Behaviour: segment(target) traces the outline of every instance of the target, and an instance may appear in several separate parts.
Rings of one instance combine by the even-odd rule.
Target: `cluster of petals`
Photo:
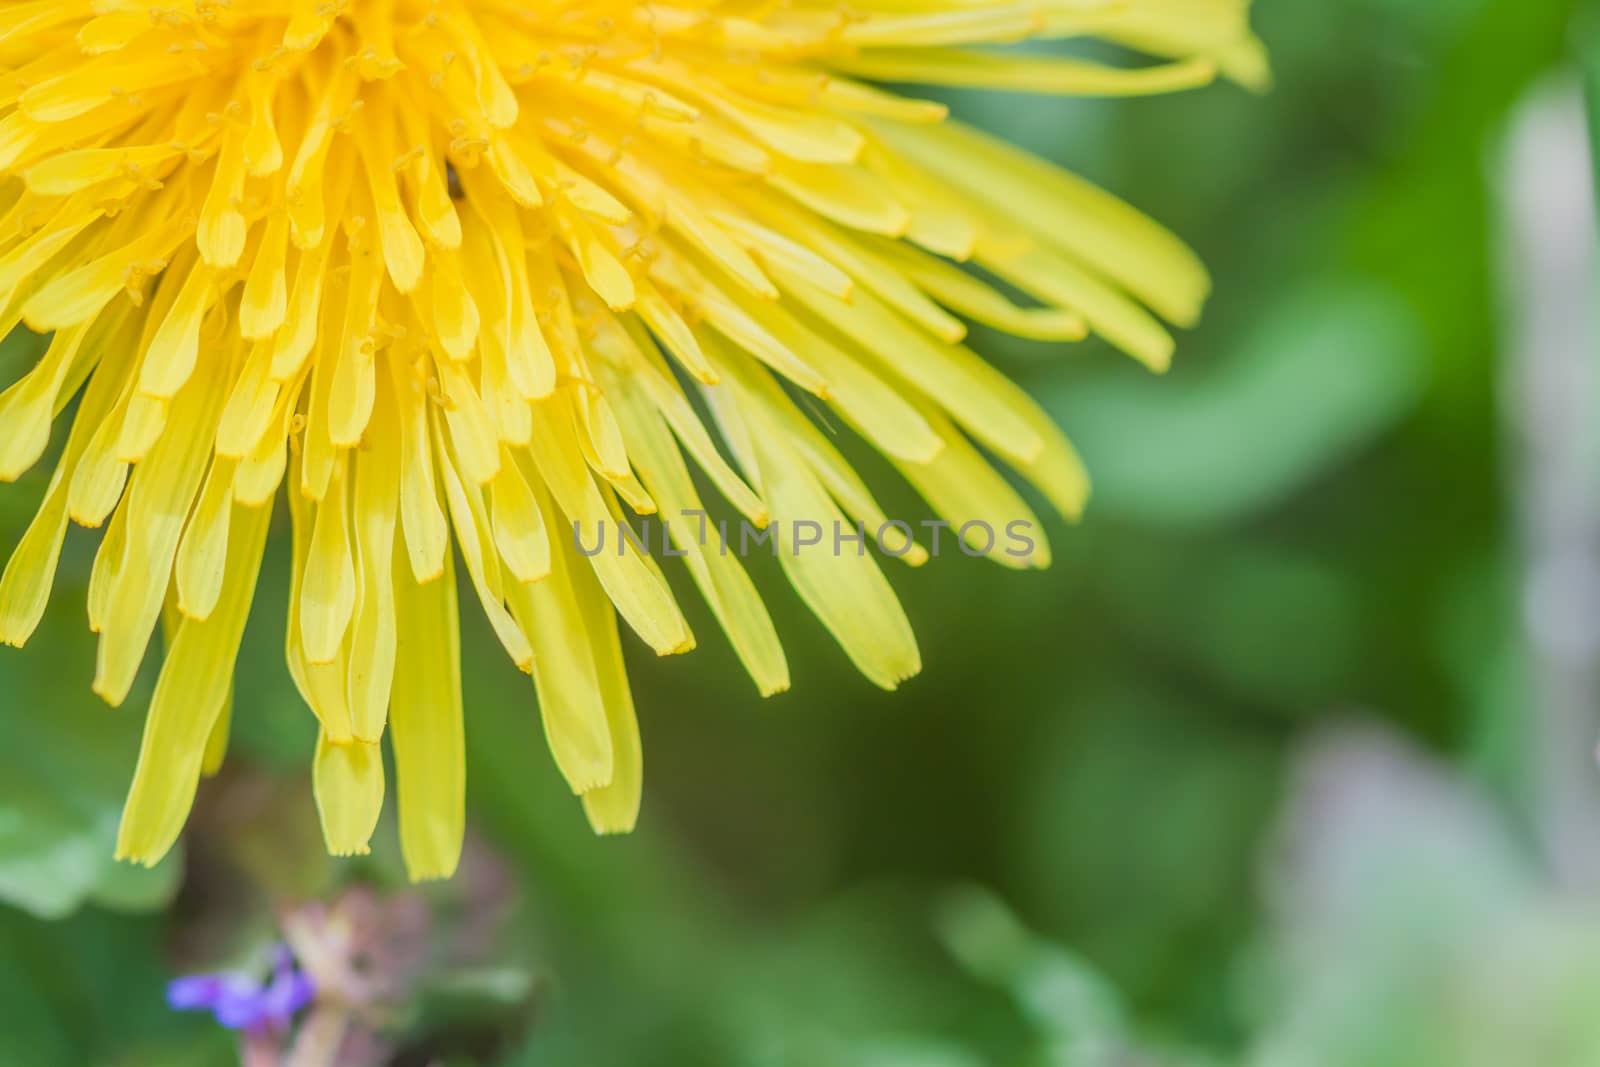
[[[952,119],[917,84],[1093,96],[1173,92],[1224,76],[1249,85],[1267,76],[1243,0],[663,0],[21,0],[0,5],[0,326],[50,334],[35,367],[0,397],[0,479],[15,480],[50,452],[56,465],[37,514],[0,581],[0,641],[23,644],[44,614],[69,522],[102,530],[88,589],[88,619],[99,640],[93,689],[112,705],[125,701],[159,628],[162,662],[118,845],[123,857],[152,864],[168,851],[228,741],[234,669],[278,499],[286,500],[293,548],[286,664],[320,728],[313,775],[327,843],[338,854],[366,851],[385,796],[384,737],[392,744],[402,852],[414,877],[449,875],[461,852],[465,769],[458,598],[476,600],[512,661],[530,673],[555,762],[600,832],[631,828],[639,809],[642,758],[618,622],[663,656],[696,644],[657,561],[636,553],[578,554],[573,530],[702,511],[707,487],[748,522],[885,523],[883,510],[838,445],[845,429],[884,456],[939,515],[957,526],[1034,520],[999,463],[1068,517],[1083,508],[1088,482],[1068,441],[1029,398],[964,344],[969,322],[1052,342],[1098,335],[1159,370],[1174,351],[1168,327],[1195,321],[1210,283],[1180,241],[1104,192]],[[920,669],[917,642],[877,558],[844,553],[782,555],[787,578],[865,676],[890,688]],[[787,689],[790,673],[770,614],[736,555],[684,537],[682,564],[762,694]],[[1123,66],[1000,47],[1029,38],[1109,41],[1130,56]],[[1043,540],[1001,563],[1044,567]],[[915,566],[927,552],[901,544],[893,554]]]

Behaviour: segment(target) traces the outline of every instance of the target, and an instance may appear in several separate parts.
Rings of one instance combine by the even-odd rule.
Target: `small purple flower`
[[[172,1009],[211,1011],[221,1025],[237,1031],[285,1030],[296,1013],[313,999],[316,990],[309,976],[295,968],[292,956],[285,946],[278,946],[274,954],[275,963],[270,981],[264,982],[248,974],[230,972],[182,977],[168,984],[167,999]]]

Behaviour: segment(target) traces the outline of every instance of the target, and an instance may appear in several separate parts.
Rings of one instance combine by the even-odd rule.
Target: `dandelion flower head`
[[[1010,467],[1067,517],[1083,507],[1088,485],[1070,445],[1026,396],[962,344],[968,321],[1055,342],[1097,334],[1158,369],[1173,354],[1166,324],[1192,324],[1210,286],[1202,266],[1178,240],[1103,192],[957,121],[914,89],[933,84],[1054,95],[1143,94],[1266,77],[1242,0],[9,0],[0,4],[0,323],[51,335],[36,364],[0,398],[0,479],[14,480],[49,453],[53,423],[69,423],[44,499],[0,581],[0,641],[22,645],[43,617],[69,522],[101,530],[87,597],[98,646],[94,692],[122,704],[153,642],[163,657],[118,844],[122,857],[153,864],[178,837],[202,775],[216,770],[227,744],[233,674],[277,500],[286,499],[293,544],[286,665],[320,727],[312,774],[328,846],[337,853],[365,852],[385,794],[383,736],[392,744],[402,850],[414,877],[449,875],[461,851],[465,778],[458,597],[476,599],[510,658],[530,673],[554,760],[600,832],[631,828],[640,804],[641,753],[617,620],[660,655],[688,651],[696,640],[653,558],[575,551],[572,529],[699,512],[706,484],[749,522],[884,523],[884,512],[835,444],[844,426],[883,455],[945,520],[1005,523],[1034,515],[990,457]],[[780,554],[789,581],[868,679],[892,688],[921,667],[914,635],[877,559],[849,552]],[[762,693],[787,689],[790,676],[772,619],[736,555],[681,537],[684,567]],[[1123,64],[999,47],[1027,39],[1097,39],[1128,53]],[[1045,566],[1043,542],[1003,564]],[[915,565],[927,552],[908,540],[889,552]]]

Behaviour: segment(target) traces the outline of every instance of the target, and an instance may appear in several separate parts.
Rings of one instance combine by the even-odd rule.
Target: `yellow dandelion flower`
[[[1027,397],[962,345],[967,319],[1043,340],[1100,334],[1157,369],[1174,347],[1163,323],[1190,324],[1209,289],[1205,271],[1178,240],[1102,192],[948,118],[946,107],[880,86],[936,84],[1063,94],[1139,94],[1266,77],[1243,0],[655,0],[5,0],[0,13],[0,333],[21,325],[54,335],[36,366],[0,397],[0,478],[13,481],[46,453],[55,417],[77,402],[53,478],[0,583],[0,639],[20,646],[41,620],[69,521],[104,529],[89,581],[88,616],[99,642],[93,689],[114,706],[125,700],[159,623],[166,649],[118,842],[122,857],[152,864],[168,851],[227,743],[233,671],[280,487],[293,520],[287,667],[320,726],[313,780],[330,849],[365,852],[386,790],[380,739],[392,737],[403,856],[416,878],[453,871],[463,834],[464,772],[457,564],[512,660],[532,674],[550,749],[598,831],[629,829],[640,805],[641,754],[616,619],[661,655],[688,651],[696,640],[649,554],[580,551],[581,535],[633,515],[692,516],[703,508],[687,458],[754,528],[802,520],[882,527],[884,512],[809,412],[822,405],[879,451],[951,522],[1032,520],[1030,509],[978,449],[1005,460],[1068,517],[1084,505],[1087,483],[1070,446]],[[909,623],[871,553],[779,553],[790,580],[868,679],[891,688],[921,666]],[[763,694],[787,688],[789,672],[771,620],[736,555],[671,527],[689,573]],[[1106,40],[1153,58],[1127,68],[988,47],[1025,38]],[[907,539],[885,547],[914,564],[928,554]],[[1043,567],[1044,543],[1001,563]],[[986,276],[1028,297],[1019,306]]]

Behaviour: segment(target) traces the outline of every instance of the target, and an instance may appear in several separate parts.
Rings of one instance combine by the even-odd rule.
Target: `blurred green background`
[[[1563,348],[1542,291],[1594,292],[1552,242],[1509,223],[1519,196],[1556,213],[1556,236],[1591,254],[1591,216],[1562,213],[1560,191],[1587,180],[1580,106],[1588,23],[1568,0],[1269,0],[1254,12],[1278,77],[1269,96],[1224,86],[1168,99],[1032,102],[954,94],[957,112],[1103,183],[1192,241],[1213,269],[1218,294],[1169,377],[1156,378],[1096,343],[1065,350],[984,335],[978,345],[1049,407],[1085,453],[1098,492],[1082,526],[1052,528],[1056,567],[1024,576],[959,556],[891,573],[921,638],[926,670],[895,695],[860,680],[775,571],[757,573],[791,655],[796,691],[761,703],[697,599],[687,595],[701,649],[666,661],[628,647],[646,747],[647,797],[640,831],[622,840],[592,838],[546,752],[531,691],[469,608],[466,616],[470,820],[516,886],[497,961],[533,976],[532,992],[491,1008],[488,1049],[442,1046],[438,1063],[828,1067],[1234,1064],[1405,1067],[1600,1063],[1600,889],[1584,859],[1600,840],[1586,780],[1600,701],[1581,593],[1587,570],[1555,571],[1553,623],[1526,590],[1544,552],[1584,545],[1600,391],[1584,392],[1600,333]],[[393,875],[392,826],[364,865],[335,869],[315,855],[315,814],[302,797],[313,732],[281,665],[285,539],[275,546],[239,674],[234,770],[204,799],[190,850],[148,876],[110,864],[114,825],[137,745],[140,700],[110,712],[88,694],[92,647],[80,621],[93,538],[74,535],[45,628],[29,651],[0,659],[0,1064],[226,1064],[233,1053],[210,1021],[165,1011],[162,984],[198,958],[196,927],[268,923],[271,903],[343,877]],[[0,496],[0,545],[12,544],[44,486],[41,472]],[[1529,408],[1528,376],[1548,373],[1560,419]],[[909,493],[877,478],[890,514],[921,515]],[[220,849],[254,881],[207,876]],[[3,355],[6,377],[30,356],[17,337]]]

